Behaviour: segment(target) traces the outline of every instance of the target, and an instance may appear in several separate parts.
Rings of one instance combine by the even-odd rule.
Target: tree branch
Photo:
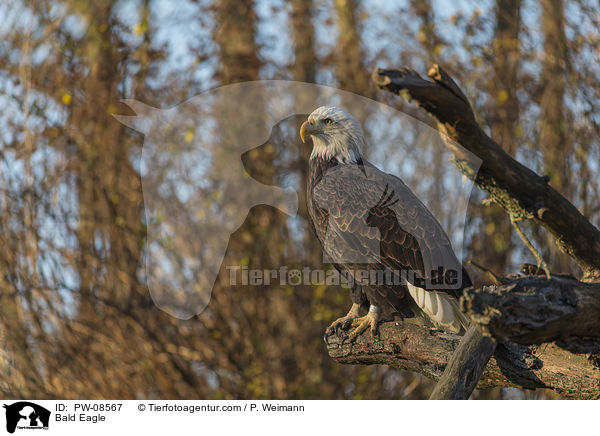
[[[568,397],[580,399],[600,399],[600,356],[574,354],[551,343],[541,347],[506,344],[500,344],[487,365],[479,381],[478,388],[487,388],[496,386],[517,387],[528,389],[547,388],[556,390]],[[418,372],[434,380],[439,380],[447,364],[460,342],[461,336],[446,333],[404,322],[388,322],[380,325],[380,340],[374,339],[367,335],[362,335],[353,343],[341,344],[340,337],[331,336],[328,348],[329,355],[339,363],[350,364],[383,364],[394,367]]]
[[[485,191],[515,219],[532,219],[550,231],[560,249],[572,257],[582,269],[584,281],[600,281],[600,231],[593,225],[566,199],[548,184],[548,179],[538,175],[512,158],[479,127],[468,100],[458,86],[442,68],[434,64],[428,74],[431,80],[422,79],[415,71],[407,68],[386,70],[378,68],[371,77],[380,88],[393,93],[407,95],[436,119],[446,145],[455,155],[455,161],[460,171],[466,175],[480,188]],[[475,155],[483,162],[479,169],[456,143]]]
[[[489,337],[482,335],[481,331],[477,326],[473,324],[469,328],[461,340],[456,350],[453,354],[429,399],[433,400],[452,399],[468,399],[478,383],[485,368],[497,347],[497,343]]]
[[[461,308],[482,331],[486,335],[493,337],[501,342],[512,342],[525,345],[555,341],[560,346],[573,352],[584,353],[600,352],[600,284],[582,283],[571,277],[554,276],[550,279],[540,276],[508,280],[498,287],[469,288],[465,290],[461,299]]]

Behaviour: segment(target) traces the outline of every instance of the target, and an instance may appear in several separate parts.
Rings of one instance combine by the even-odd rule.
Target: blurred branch
[[[594,355],[587,356],[574,354],[551,343],[541,348],[507,344],[500,344],[484,370],[477,387],[486,388],[497,386],[518,387],[527,389],[548,388],[557,390],[567,397],[582,399],[600,398],[600,359]],[[446,366],[458,347],[462,337],[407,323],[390,322],[380,325],[380,340],[374,339],[367,335],[360,336],[354,343],[341,344],[338,336],[331,337],[328,347],[329,355],[339,363],[350,364],[382,364],[418,372],[434,380],[439,380]]]
[[[494,284],[499,284],[503,281],[502,280],[499,276],[489,269],[482,266],[472,260],[468,260],[467,263],[476,269],[486,274]]]
[[[481,189],[489,193],[492,199],[505,209],[515,219],[531,219],[548,229],[555,239],[559,249],[572,257],[584,271],[583,281],[600,281],[600,231],[593,225],[565,198],[548,184],[548,178],[541,177],[511,157],[480,128],[467,98],[450,76],[440,66],[434,65],[427,74],[431,80],[426,80],[410,68],[384,70],[378,68],[372,75],[373,80],[381,89],[410,98],[436,119],[446,145],[455,155],[455,161],[460,171],[466,175]],[[456,142],[483,161],[479,169],[469,154],[456,146]]]

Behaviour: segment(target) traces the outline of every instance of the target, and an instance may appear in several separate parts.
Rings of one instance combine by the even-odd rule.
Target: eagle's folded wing
[[[444,275],[451,270],[455,271],[458,279],[462,279],[462,266],[454,254],[449,239],[436,219],[423,204],[399,178],[382,172],[369,164],[362,165],[342,165],[334,167],[327,171],[313,189],[314,200],[322,208],[328,210],[328,224],[323,246],[330,256],[348,257],[350,255],[358,255],[364,261],[352,263],[379,263],[392,270],[413,271],[428,281],[429,285],[420,287],[433,288],[431,280],[441,267]],[[444,286],[439,283],[435,289],[439,289]]]

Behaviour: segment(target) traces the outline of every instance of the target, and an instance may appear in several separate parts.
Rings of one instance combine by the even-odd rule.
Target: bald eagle
[[[362,157],[365,138],[360,123],[351,115],[338,107],[322,106],[313,111],[301,126],[300,137],[304,143],[310,135],[314,144],[309,162],[309,174],[306,199],[312,227],[327,257],[343,276],[354,279],[350,293],[353,304],[347,314],[333,322],[326,330],[325,337],[352,329],[343,339],[352,341],[369,328],[373,336],[378,335],[378,323],[397,317],[419,318],[429,325],[449,332],[460,333],[465,331],[469,322],[458,306],[457,299],[463,288],[471,285],[471,281],[454,253],[448,237],[432,214],[398,177],[382,172]],[[368,311],[365,316],[360,317],[361,308]]]

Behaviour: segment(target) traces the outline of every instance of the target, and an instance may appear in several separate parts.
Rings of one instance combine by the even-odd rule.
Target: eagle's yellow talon
[[[360,306],[354,303],[346,316],[336,319],[326,330],[324,336],[324,340],[327,345],[328,343],[328,337],[334,334],[338,336],[340,329],[345,330],[352,326],[352,324],[359,315],[359,310]]]
[[[370,327],[371,334],[374,338],[378,331],[378,327],[379,317],[378,313],[370,311],[366,316],[354,319],[352,323],[353,330],[349,333],[348,339],[351,343],[353,341],[360,335]]]

